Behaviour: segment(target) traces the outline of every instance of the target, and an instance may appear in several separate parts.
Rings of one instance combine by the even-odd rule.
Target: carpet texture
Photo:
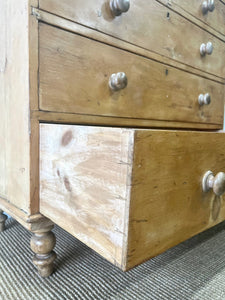
[[[58,257],[56,263],[57,272],[47,279],[40,278],[31,262],[32,253],[29,246],[31,234],[27,231],[13,219],[8,219],[7,224],[7,230],[0,235],[0,300],[40,300],[50,299],[54,300],[69,299],[86,299],[90,300],[101,299],[127,299],[131,300],[138,299],[170,300],[175,299],[185,300],[196,299],[210,300],[225,299],[225,222],[187,241],[126,273],[122,272],[79,241],[57,226],[54,230],[57,238],[56,250]]]

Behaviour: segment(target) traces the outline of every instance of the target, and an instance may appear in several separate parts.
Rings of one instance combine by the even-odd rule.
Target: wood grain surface
[[[0,171],[0,196],[8,201],[16,207],[29,214],[38,212],[38,133],[39,129],[38,125],[38,121],[30,121],[30,108],[34,109],[38,107],[38,95],[37,91],[38,79],[37,73],[38,65],[37,56],[38,58],[38,32],[37,19],[31,15],[30,4],[37,5],[37,0],[30,1],[26,0],[17,1],[15,0],[10,1],[4,0],[0,2],[0,13],[1,11],[0,25],[2,29],[0,37],[0,99]]]
[[[52,221],[51,221],[39,213],[29,215],[25,212],[14,205],[10,203],[5,199],[1,197],[0,198],[0,205],[1,209],[9,215],[16,220],[24,227],[28,230],[33,231],[37,231],[46,228],[53,225]]]
[[[225,173],[225,155],[224,151],[225,141],[225,133],[190,132],[174,131],[144,131],[140,130],[135,132],[133,169],[132,176],[132,185],[130,207],[128,240],[127,269],[139,264],[145,260],[157,255],[198,233],[224,220],[225,218],[225,197],[218,197],[214,195],[212,191],[203,194],[201,183],[203,175],[209,170],[216,174],[221,171]]]
[[[213,192],[203,193],[201,181],[206,171],[211,170],[215,174],[221,171],[225,171],[225,158],[224,149],[225,133],[205,132],[128,129],[101,127],[47,124],[41,124],[40,133],[41,160],[40,165],[40,180],[41,212],[53,221],[81,240],[110,261],[125,270],[129,269],[158,254],[225,219],[225,210],[224,197],[216,197]]]
[[[134,118],[155,120],[192,122],[212,124],[222,124],[223,118],[224,85],[214,82],[155,62],[119,49],[49,26],[44,24],[40,24],[40,109],[45,111],[75,113],[116,117]],[[109,89],[108,82],[112,73],[122,72],[126,73],[128,80],[128,85],[124,90],[113,92]],[[212,98],[211,104],[207,106],[199,106],[197,96],[201,93],[210,93]],[[135,119],[132,126],[136,126]]]
[[[170,128],[185,129],[208,130],[215,130],[222,129],[223,124],[214,124],[196,123],[178,122],[170,121],[172,122],[167,121],[151,120],[141,119],[137,119],[114,117],[95,116],[91,115],[86,115],[71,113],[59,113],[40,111],[31,111],[31,119],[37,121],[37,120],[41,123],[71,124],[89,125],[93,124],[99,126],[109,126],[107,125],[118,127],[133,127],[135,122],[135,127],[144,128],[165,128],[172,129]]]
[[[158,1],[166,5],[170,8],[186,16],[186,12],[189,16],[193,16],[203,23],[208,25],[220,33],[225,37],[225,2],[218,0],[214,0],[215,6],[215,8],[213,12],[209,12],[205,14],[203,14],[202,9],[202,5],[203,1],[201,0],[190,0],[186,1],[178,0],[160,0]]]
[[[102,32],[86,26],[80,24],[53,14],[36,8],[32,8],[32,13],[37,19],[40,22],[46,23],[65,30],[68,31],[73,32],[91,39],[99,41],[104,43],[110,45],[126,50],[132,53],[140,55],[154,60],[179,69],[184,70],[189,73],[198,75],[202,77],[221,83],[225,84],[225,78],[221,78],[217,76],[207,73],[203,70],[194,68],[190,66],[177,61],[161,55],[156,52],[153,52],[145,48],[140,47]],[[185,16],[191,18],[192,23],[194,23],[193,20],[197,20],[196,18],[192,17],[189,14]],[[211,28],[207,26],[207,30]]]
[[[29,142],[29,83],[28,70],[29,70],[28,59],[28,1],[24,0],[19,1],[15,0],[10,1],[2,0],[0,3],[1,16],[0,21],[1,30],[0,41],[0,92],[1,96],[0,107],[0,175],[0,194],[3,198],[7,198],[10,202],[24,210],[29,211],[30,188],[29,181],[29,159],[30,155]]]
[[[40,212],[69,232],[113,263],[121,267],[122,263],[125,238],[124,233],[124,229],[127,219],[125,219],[126,211],[129,201],[131,162],[132,155],[133,131],[120,128],[109,128],[45,124],[40,124]]]
[[[225,52],[225,46],[223,42],[173,11],[156,1],[134,0],[131,3],[130,10],[126,13],[119,17],[114,18],[110,12],[108,0],[98,0],[94,1],[90,0],[82,1],[84,0],[40,0],[40,8],[87,26],[141,47],[155,52],[172,59],[216,75],[225,78],[225,66],[222,62]],[[202,43],[207,43],[208,41],[212,42],[214,46],[214,53],[210,56],[200,57],[199,48]]]

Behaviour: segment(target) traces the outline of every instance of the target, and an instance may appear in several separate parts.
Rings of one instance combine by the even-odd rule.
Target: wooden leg
[[[0,232],[3,232],[5,229],[5,221],[7,220],[7,216],[3,214],[3,212],[4,211],[0,210]]]
[[[54,233],[50,230],[52,230],[54,226],[53,225],[45,229],[41,229],[34,232],[33,231],[33,235],[31,239],[31,248],[32,250],[35,254],[33,260],[33,262],[36,266],[38,270],[39,275],[43,277],[47,277],[51,275],[54,269],[54,265],[53,263],[56,258],[56,255],[54,251],[52,251],[56,243],[56,239]]]

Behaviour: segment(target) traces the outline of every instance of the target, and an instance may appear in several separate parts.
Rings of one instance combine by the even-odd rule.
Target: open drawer
[[[205,173],[210,170],[216,175],[219,171],[225,171],[225,134],[221,132],[200,132],[132,129],[68,125],[40,124],[40,212],[85,243],[113,263],[126,270],[156,255],[225,219],[225,198],[215,194],[216,188],[203,193],[202,180]],[[219,182],[220,190],[224,188],[224,182]]]

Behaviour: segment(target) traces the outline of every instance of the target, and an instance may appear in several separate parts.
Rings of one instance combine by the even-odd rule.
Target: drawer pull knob
[[[114,16],[119,16],[123,13],[127,12],[129,10],[130,6],[130,1],[128,0],[110,0],[110,8]]]
[[[203,14],[207,14],[209,12],[213,12],[213,11],[215,8],[215,4],[214,0],[206,0],[208,1],[203,1],[202,6],[202,10]]]
[[[125,73],[124,72],[121,72],[113,74],[110,76],[109,82],[109,85],[110,89],[115,90],[113,91],[117,91],[123,89],[127,86],[127,77]]]
[[[201,56],[205,56],[206,54],[211,55],[213,51],[213,46],[211,42],[206,43],[208,44],[202,43],[200,47],[200,52]]]
[[[198,98],[199,105],[209,105],[211,102],[211,97],[209,93],[205,93],[207,94],[200,94]]]
[[[215,176],[214,177],[213,172],[209,171],[207,171],[204,176],[202,182],[202,187],[204,192],[206,192],[210,190],[211,189],[213,189],[213,191],[217,196],[221,196],[225,191],[225,174],[224,172],[220,172]]]

